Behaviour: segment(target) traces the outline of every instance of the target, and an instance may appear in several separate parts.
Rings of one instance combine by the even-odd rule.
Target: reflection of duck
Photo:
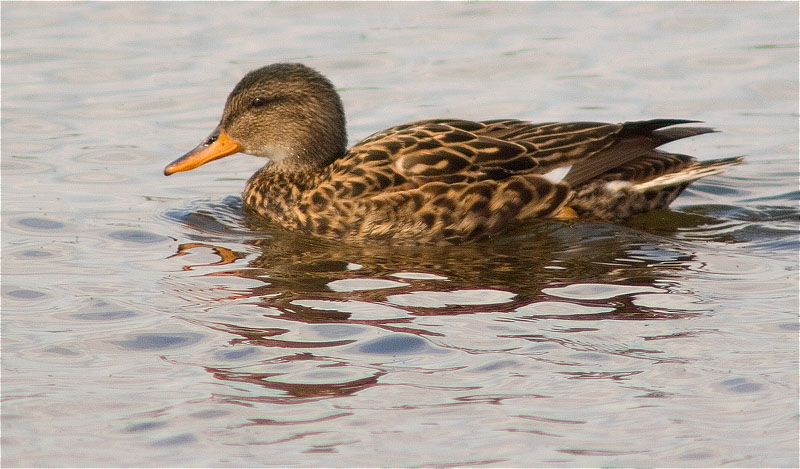
[[[347,150],[344,114],[340,98],[327,78],[302,64],[273,64],[248,73],[229,94],[220,124],[203,143],[165,168],[165,175],[187,170],[237,152],[269,157],[271,161],[251,177],[244,191],[245,208],[289,228],[328,238],[349,241],[376,241],[400,244],[448,244],[489,238],[527,219],[589,217],[616,220],[666,206],[691,182],[742,160],[735,158],[698,163],[692,157],[654,150],[671,141],[713,131],[704,127],[669,127],[693,121],[679,120],[656,120],[611,124],[586,122],[535,124],[510,119],[476,122],[443,119],[412,122],[377,133]]]

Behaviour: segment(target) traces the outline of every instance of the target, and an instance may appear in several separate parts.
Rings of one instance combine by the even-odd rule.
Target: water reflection
[[[206,270],[203,276],[233,276],[255,281],[257,286],[245,289],[238,297],[255,299],[265,307],[292,310],[297,317],[310,322],[347,320],[365,306],[373,305],[376,315],[395,317],[511,311],[533,300],[556,301],[577,307],[567,314],[571,319],[613,319],[616,315],[623,319],[660,317],[655,308],[636,304],[636,299],[649,294],[667,294],[670,286],[670,272],[678,272],[694,261],[693,254],[679,251],[675,246],[661,246],[639,231],[598,223],[545,223],[529,228],[527,232],[490,243],[448,247],[400,247],[396,248],[338,245],[278,230],[263,232],[265,236],[243,239],[243,248],[238,249],[202,242],[180,244],[173,257],[187,256],[198,250],[213,251],[216,260],[183,265],[184,270]],[[235,269],[208,271],[208,268],[236,264],[246,258],[246,265]],[[611,310],[587,312],[586,307],[610,306]],[[202,218],[203,214],[189,214],[185,218],[192,221]],[[667,307],[662,309],[663,315],[676,314]]]
[[[797,466],[797,226],[797,5],[790,3],[681,4],[681,8],[657,3],[434,3],[418,4],[202,3],[57,3],[2,3],[2,409],[2,466],[469,466]],[[674,149],[707,159],[746,154],[748,164],[691,186],[675,204],[681,211],[657,212],[621,227],[590,223],[534,225],[484,245],[431,251],[336,246],[248,224],[235,193],[259,162],[252,158],[231,159],[186,178],[163,180],[162,165],[206,129],[233,81],[268,60],[300,60],[328,72],[342,93],[353,143],[378,129],[424,117],[565,119],[611,121],[644,117],[686,117],[704,120],[723,131]]]
[[[592,222],[532,224],[493,242],[451,247],[386,247],[341,245],[253,223],[241,214],[241,199],[230,197],[217,204],[201,203],[199,207],[165,213],[166,218],[183,225],[192,242],[180,243],[171,258],[183,262],[180,267],[190,277],[170,279],[176,292],[190,304],[182,309],[189,321],[227,336],[227,346],[202,367],[231,388],[218,396],[224,401],[250,405],[257,402],[292,403],[350,395],[381,384],[396,371],[413,369],[428,374],[450,376],[454,388],[480,390],[474,375],[463,381],[452,377],[471,367],[457,355],[492,354],[526,359],[557,368],[555,374],[570,379],[607,380],[625,382],[644,372],[643,363],[684,363],[688,360],[658,345],[716,331],[651,327],[608,340],[608,321],[641,322],[646,327],[661,321],[693,318],[707,313],[703,303],[680,287],[680,276],[698,261],[691,249],[662,235],[713,223],[713,216],[666,212],[647,215],[629,227]],[[666,396],[660,390],[640,388],[646,397]],[[458,315],[470,315],[469,323],[452,320]],[[478,373],[496,374],[500,371],[484,369]]]
[[[289,372],[258,372],[234,370],[224,368],[206,367],[205,369],[217,379],[228,382],[249,384],[257,387],[261,391],[241,395],[221,394],[217,397],[225,402],[244,404],[260,403],[297,404],[309,399],[346,396],[376,385],[378,381],[386,372],[376,371],[365,377],[355,378],[349,373],[335,371],[326,374],[322,371],[329,367],[344,366],[347,364],[334,362],[309,354],[300,354],[292,356],[281,357],[264,364],[267,368],[273,362],[281,365],[290,364],[302,370]],[[274,391],[265,394],[264,390]],[[313,363],[309,367],[308,362]]]

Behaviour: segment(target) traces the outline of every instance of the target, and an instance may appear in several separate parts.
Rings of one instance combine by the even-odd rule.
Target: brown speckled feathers
[[[737,158],[698,163],[691,157],[659,151],[655,148],[671,141],[713,131],[704,127],[670,127],[693,121],[664,119],[614,124],[584,122],[535,124],[517,120],[468,121],[460,120],[427,120],[401,125],[373,134],[340,155],[345,135],[343,113],[340,130],[326,122],[314,122],[314,116],[337,114],[328,108],[341,107],[338,96],[324,77],[300,64],[276,64],[251,72],[246,78],[255,91],[236,89],[229,98],[224,115],[236,115],[249,122],[248,127],[224,120],[203,144],[165,169],[167,174],[188,169],[239,150],[268,157],[273,160],[251,177],[244,191],[246,209],[290,229],[349,242],[386,242],[406,244],[445,244],[481,240],[501,233],[525,220],[534,218],[587,216],[615,220],[667,206],[690,182],[741,161]],[[312,112],[304,127],[291,122],[294,115]],[[302,77],[312,75],[313,86],[307,86]],[[263,138],[266,132],[276,137]]]

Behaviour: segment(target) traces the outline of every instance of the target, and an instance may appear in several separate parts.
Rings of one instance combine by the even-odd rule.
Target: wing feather
[[[405,190],[436,181],[450,184],[488,180],[503,180],[516,175],[533,174],[554,174],[557,168],[570,167],[561,181],[575,187],[651,154],[657,146],[670,141],[714,131],[703,127],[664,128],[693,121],[664,119],[613,124],[590,122],[536,124],[520,120],[506,119],[477,122],[447,119],[411,122],[373,134],[356,145],[344,156],[331,165],[328,180],[353,180],[353,168],[366,168],[365,187],[359,194],[367,197],[379,191]],[[385,184],[389,181],[400,184]],[[368,177],[372,173],[380,176]]]

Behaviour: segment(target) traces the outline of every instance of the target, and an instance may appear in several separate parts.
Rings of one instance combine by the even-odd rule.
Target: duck
[[[264,166],[249,177],[242,196],[245,214],[287,229],[348,244],[448,245],[489,240],[531,220],[587,218],[615,222],[668,206],[690,183],[742,162],[741,156],[700,162],[691,156],[663,151],[657,147],[676,140],[716,131],[710,127],[686,126],[700,121],[677,119],[657,119],[616,123],[586,122],[555,122],[537,123],[514,119],[474,121],[448,118],[419,120],[374,133],[348,149],[345,115],[342,101],[333,84],[321,73],[301,63],[276,63],[248,72],[228,95],[219,125],[196,147],[164,168],[165,176],[191,169],[239,152],[269,159]]]

